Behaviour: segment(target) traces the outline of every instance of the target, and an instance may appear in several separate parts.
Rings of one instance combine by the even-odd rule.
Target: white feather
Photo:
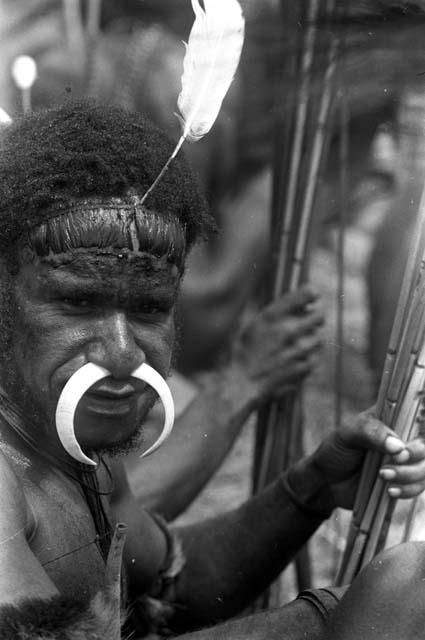
[[[210,131],[218,115],[224,98],[234,77],[240,59],[244,38],[245,23],[240,4],[237,0],[203,0],[205,11],[198,0],[191,0],[195,18],[186,47],[182,80],[182,88],[177,102],[183,131],[172,153],[156,178],[140,200],[141,206],[161,180],[186,140],[193,142],[197,141]]]
[[[234,77],[239,61],[242,49],[244,36],[244,20],[241,7],[236,0],[204,0],[205,12],[198,0],[192,0],[195,19],[186,47],[182,80],[182,89],[178,99],[178,106],[183,123],[183,138],[192,142],[198,140],[208,133],[217,118],[224,98]]]

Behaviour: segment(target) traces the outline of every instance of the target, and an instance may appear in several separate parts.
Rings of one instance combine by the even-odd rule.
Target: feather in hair
[[[204,0],[205,12],[197,0],[191,0],[196,18],[187,44],[182,81],[182,89],[178,99],[178,107],[182,116],[184,138],[191,142],[199,140],[210,130],[218,115],[221,105],[235,74],[242,50],[244,31],[244,21],[239,3],[235,0]]]
[[[171,162],[176,156],[185,140],[192,142],[198,141],[209,132],[217,117],[224,98],[234,77],[239,61],[243,45],[245,21],[238,0],[203,0],[204,9],[198,0],[191,0],[195,18],[186,47],[182,80],[182,88],[177,103],[180,114],[176,114],[182,125],[182,134],[172,154],[154,182],[142,198],[141,203],[143,203],[167,170]]]

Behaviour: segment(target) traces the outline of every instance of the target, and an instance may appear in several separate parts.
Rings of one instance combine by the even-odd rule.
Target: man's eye
[[[145,316],[161,316],[169,314],[170,309],[164,306],[151,304],[152,305],[146,304],[148,305],[143,305],[133,309],[132,312],[134,315]]]
[[[91,302],[86,299],[72,298],[62,298],[61,302],[63,306],[70,309],[84,311],[89,309],[93,306]]]

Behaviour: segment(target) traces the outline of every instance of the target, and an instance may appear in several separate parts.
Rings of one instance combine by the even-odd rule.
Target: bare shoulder
[[[0,563],[1,567],[0,576],[0,606],[4,604],[15,604],[25,598],[47,598],[58,593],[54,584],[49,578],[31,551],[28,541],[33,526],[31,512],[26,500],[22,484],[15,463],[5,451],[4,447],[0,447]]]
[[[10,531],[25,530],[30,524],[29,512],[21,482],[12,463],[7,458],[3,447],[0,447],[0,538],[10,535]]]

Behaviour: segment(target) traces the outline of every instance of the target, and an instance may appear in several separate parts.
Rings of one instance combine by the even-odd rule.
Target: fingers
[[[320,349],[322,342],[317,334],[308,334],[296,340],[294,344],[288,347],[283,348],[280,352],[282,364],[291,362],[292,361],[303,360],[315,353]]]
[[[425,483],[416,483],[405,486],[389,486],[388,491],[389,495],[393,498],[407,499],[416,497],[422,493],[425,487]]]
[[[384,465],[379,472],[381,478],[388,482],[388,492],[391,497],[398,498],[411,498],[420,494],[425,488],[425,443],[419,438],[408,443],[403,451],[395,455],[390,459],[389,463]]]
[[[257,374],[262,375],[268,375],[282,381],[286,381],[291,379],[300,375],[305,375],[310,372],[312,368],[316,366],[318,362],[318,355],[321,345],[320,339],[314,335],[310,335],[298,340],[293,346],[280,349],[274,354],[257,365]]]
[[[388,483],[387,488],[388,494],[394,498],[411,498],[420,494],[425,488],[425,443],[419,438],[405,444],[391,429],[375,418],[371,412],[363,412],[344,431],[345,443],[352,447],[373,449],[389,457],[389,461],[380,469],[379,476]]]
[[[277,300],[266,307],[264,312],[271,318],[278,318],[287,315],[299,314],[306,311],[310,306],[318,301],[319,297],[316,291],[309,285],[305,285],[293,292],[288,293],[282,296]]]
[[[317,311],[314,311],[303,317],[287,317],[280,326],[280,336],[283,345],[290,344],[294,342],[303,335],[315,332],[317,329],[323,325],[323,317],[321,313]]]
[[[425,458],[425,444],[422,438],[417,438],[406,443],[404,451],[403,451],[397,455],[393,456],[393,461],[397,464],[401,464],[409,462],[409,464],[421,461]]]
[[[310,357],[293,361],[275,369],[271,372],[267,370],[257,372],[257,377],[263,378],[263,386],[267,389],[269,394],[274,398],[278,397],[287,392],[288,386],[291,387],[300,382],[300,380],[310,374],[316,363],[312,355]]]
[[[362,448],[374,450],[384,454],[392,455],[399,454],[406,448],[405,443],[388,427],[374,416],[371,411],[366,411],[357,416],[340,430],[340,434],[344,442],[348,447],[355,448]]]
[[[319,347],[321,343],[318,330],[323,323],[323,318],[320,312],[313,311],[305,316],[295,317],[286,317],[275,323],[267,323],[262,327],[263,337],[263,350],[268,344],[268,350],[275,353],[280,352],[290,353],[292,348],[303,353]]]

